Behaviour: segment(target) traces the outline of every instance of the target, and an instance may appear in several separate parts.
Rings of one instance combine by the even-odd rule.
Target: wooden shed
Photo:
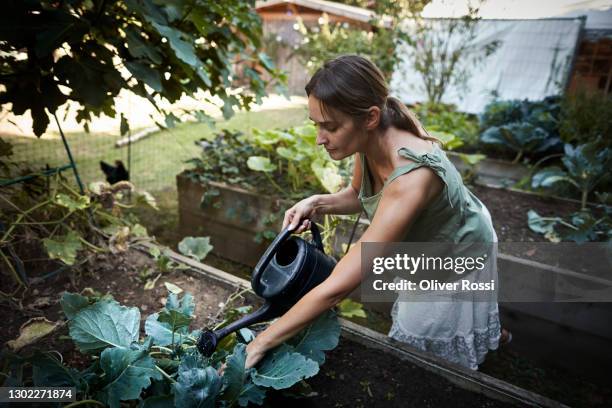
[[[324,0],[269,0],[256,2],[256,9],[263,22],[264,46],[266,51],[273,59],[277,67],[287,71],[288,77],[288,87],[291,94],[305,95],[304,88],[309,78],[308,70],[296,56],[291,57],[292,52],[302,44],[303,39],[301,33],[296,30],[298,16],[309,27],[319,25],[324,13],[331,23],[345,23],[353,27],[368,30],[372,28],[369,22],[374,15],[373,11],[362,8]]]
[[[568,89],[568,92],[574,92],[579,89],[589,92],[599,91],[607,95],[612,95],[612,29],[586,29],[583,33],[577,53],[575,58],[574,67]]]

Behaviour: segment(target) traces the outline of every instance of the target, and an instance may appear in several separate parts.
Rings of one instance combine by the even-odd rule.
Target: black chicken
[[[106,176],[106,180],[112,185],[120,181],[129,180],[129,173],[126,169],[124,165],[120,160],[115,160],[115,167],[103,161],[100,161],[100,165],[102,170]]]

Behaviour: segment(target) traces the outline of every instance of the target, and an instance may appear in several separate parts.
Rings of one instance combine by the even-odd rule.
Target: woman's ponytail
[[[399,129],[407,130],[408,131],[423,139],[434,141],[440,143],[440,140],[430,135],[420,122],[416,116],[409,110],[405,104],[395,97],[391,96],[387,96],[386,101],[386,110],[388,117],[388,123]]]
[[[362,56],[349,54],[340,56],[326,62],[312,77],[306,86],[305,91],[308,96],[313,95],[320,100],[322,111],[325,117],[330,107],[356,118],[364,119],[372,106],[377,106],[382,112],[380,128],[385,129],[391,125],[410,132],[424,139],[440,142],[437,138],[433,137],[426,131],[417,118],[398,98],[388,96],[389,90],[383,74],[373,62]]]

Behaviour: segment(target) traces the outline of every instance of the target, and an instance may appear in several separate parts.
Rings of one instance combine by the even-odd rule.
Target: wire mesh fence
[[[278,99],[250,112],[238,112],[230,121],[224,121],[219,117],[214,128],[208,123],[184,122],[174,127],[161,130],[153,124],[143,125],[143,121],[135,121],[139,126],[131,130],[131,143],[128,143],[128,135],[120,136],[118,119],[106,119],[114,123],[97,124],[98,131],[92,125],[90,133],[86,133],[82,127],[62,113],[57,116],[75,161],[82,182],[86,186],[91,182],[105,180],[106,176],[100,165],[101,160],[114,167],[119,160],[128,169],[131,182],[139,189],[155,193],[163,190],[176,189],[176,175],[189,166],[185,161],[200,155],[201,149],[195,142],[202,138],[212,136],[216,130],[226,127],[247,131],[254,127],[265,127],[288,126],[298,124],[306,119],[306,111],[303,101],[289,102]],[[69,158],[65,149],[57,126],[50,126],[48,131],[39,139],[32,135],[27,122],[14,125],[9,123],[4,119],[0,131],[0,137],[13,145],[13,154],[10,158],[16,162],[26,164],[29,169],[42,172],[48,166],[52,168],[69,164]],[[69,169],[63,173],[71,180],[75,180]],[[138,105],[130,107],[132,111],[138,111]]]

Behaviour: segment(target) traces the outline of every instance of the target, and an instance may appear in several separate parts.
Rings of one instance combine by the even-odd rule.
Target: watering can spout
[[[200,336],[197,343],[197,348],[204,356],[209,357],[213,354],[218,343],[225,337],[231,333],[240,329],[254,324],[272,319],[279,316],[283,313],[282,309],[268,302],[256,311],[239,319],[220,329],[215,331],[208,330],[203,332]]]
[[[197,348],[202,354],[209,357],[213,354],[220,340],[232,332],[253,324],[273,319],[280,316],[289,309],[310,290],[325,280],[330,274],[336,263],[335,259],[325,254],[320,233],[314,222],[310,225],[313,237],[312,244],[298,237],[290,237],[291,233],[287,227],[277,236],[266,250],[254,270],[251,281],[251,285],[255,293],[266,300],[265,304],[258,310],[216,331],[205,330],[198,339]]]

